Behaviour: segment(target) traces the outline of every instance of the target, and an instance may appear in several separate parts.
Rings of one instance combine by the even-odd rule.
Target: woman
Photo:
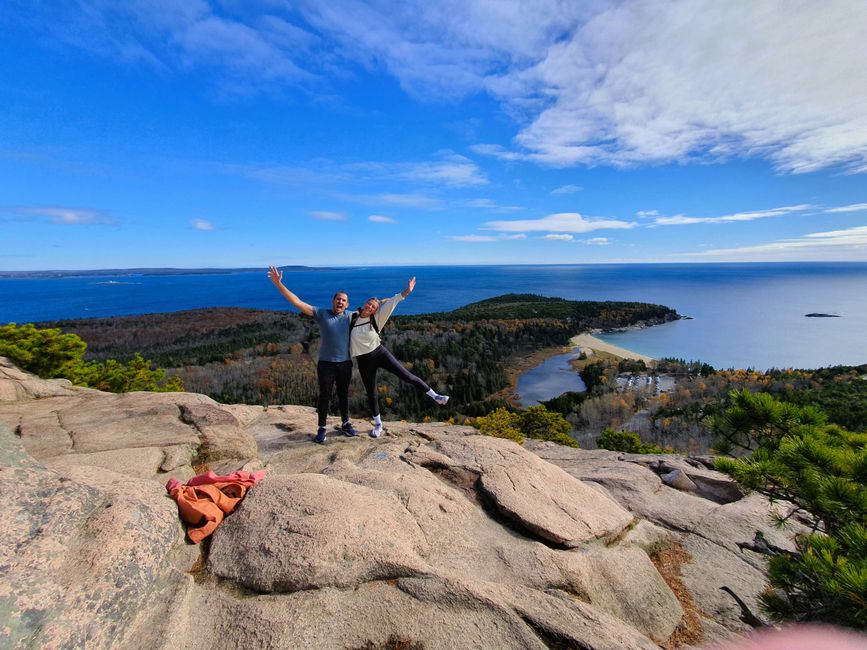
[[[359,370],[367,395],[368,402],[374,421],[374,427],[370,434],[373,438],[378,438],[383,430],[376,387],[376,374],[379,367],[389,371],[403,381],[412,384],[432,398],[437,404],[444,405],[450,400],[448,396],[438,394],[421,379],[408,371],[381,343],[379,332],[385,324],[398,303],[412,292],[417,278],[412,277],[404,291],[382,301],[375,298],[369,299],[352,317],[350,332],[350,355],[356,358]]]

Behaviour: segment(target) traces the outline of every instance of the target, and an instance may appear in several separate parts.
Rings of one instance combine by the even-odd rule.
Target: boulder
[[[240,422],[232,412],[216,404],[194,402],[179,404],[182,421],[194,427],[200,435],[201,441],[199,456],[202,461],[214,461],[226,458],[254,458],[257,453],[257,443],[250,433],[241,427]]]
[[[795,535],[806,532],[806,527],[791,521],[786,529],[780,530],[772,522],[771,511],[786,512],[786,504],[771,505],[762,495],[752,494],[745,497],[737,486],[728,494],[740,496],[734,500],[721,502],[700,496],[700,492],[684,492],[666,487],[656,472],[667,473],[692,467],[689,477],[708,477],[713,480],[722,475],[701,465],[696,468],[683,459],[672,455],[640,456],[607,451],[555,448],[549,443],[532,443],[529,448],[581,480],[598,482],[618,502],[641,520],[641,524],[624,536],[623,544],[636,543],[650,549],[654,543],[675,541],[684,547],[692,559],[682,566],[683,581],[700,611],[706,639],[719,640],[749,628],[741,619],[741,610],[732,597],[720,589],[727,586],[742,598],[754,613],[758,612],[757,597],[767,586],[767,556],[751,551],[757,532],[772,546],[793,551]]]
[[[90,390],[85,388],[75,387],[66,379],[43,379],[19,369],[5,357],[0,357],[0,403],[36,399],[55,396],[72,396]]]
[[[695,487],[691,490],[699,496],[720,504],[734,502],[744,497],[745,493],[731,477],[712,469],[712,460],[708,457],[681,457],[670,454],[666,455],[656,455],[624,454],[622,459],[648,467],[660,475],[666,475],[679,470]]]
[[[680,469],[676,469],[660,475],[660,477],[663,483],[668,486],[686,492],[696,492],[697,490],[696,484]]]
[[[414,521],[395,498],[385,497],[376,491],[316,474],[270,477],[254,487],[239,509],[215,533],[208,564],[214,574],[260,592],[288,592],[332,586],[347,587],[374,580],[382,580],[424,573],[428,569],[422,557],[430,548]]]
[[[609,541],[615,538],[633,521],[633,517],[615,502],[510,441],[483,436],[474,436],[459,440],[450,440],[433,443],[432,450],[451,459],[451,465],[479,474],[477,486],[480,495],[500,513],[544,541],[569,548],[594,540]]]

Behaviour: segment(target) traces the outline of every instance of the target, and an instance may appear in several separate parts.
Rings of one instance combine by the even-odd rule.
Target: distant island
[[[804,315],[806,317],[819,318],[837,318],[841,317],[837,314],[819,313],[809,313]]]
[[[0,278],[50,278],[73,277],[114,276],[159,276],[182,275],[216,275],[263,271],[265,267],[250,267],[248,268],[144,268],[114,269],[76,270],[5,271],[0,271]],[[336,267],[313,267],[300,265],[278,266],[281,271],[288,272],[340,270]]]

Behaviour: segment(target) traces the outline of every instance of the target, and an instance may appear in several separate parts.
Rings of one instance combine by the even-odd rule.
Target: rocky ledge
[[[727,478],[695,459],[576,450],[534,441],[524,445],[477,435],[471,428],[438,424],[388,423],[386,435],[376,441],[363,435],[346,439],[334,433],[325,447],[309,443],[314,409],[299,406],[261,407],[219,404],[204,396],[184,393],[115,395],[32,377],[0,358],[0,531],[0,643],[3,647],[112,648],[374,648],[398,641],[421,648],[651,648],[693,645],[723,638],[747,630],[745,611],[725,589],[739,596],[752,612],[766,581],[761,543],[792,549],[791,534],[769,526],[769,504],[757,495],[744,496]],[[170,475],[185,479],[207,467],[218,472],[265,469],[269,472],[211,538],[197,547],[189,544],[164,484]]]

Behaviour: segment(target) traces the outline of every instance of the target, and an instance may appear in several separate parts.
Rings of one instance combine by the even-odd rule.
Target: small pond
[[[573,352],[554,356],[549,358],[521,375],[518,380],[516,390],[520,397],[520,404],[526,407],[535,405],[539,402],[549,400],[566,392],[586,392],[586,386],[578,373],[569,366],[569,361],[577,356],[579,352],[576,348]]]

